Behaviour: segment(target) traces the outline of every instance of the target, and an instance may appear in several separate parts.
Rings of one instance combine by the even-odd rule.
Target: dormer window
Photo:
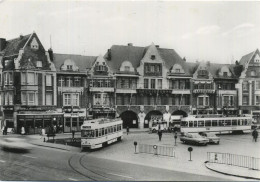
[[[199,73],[200,76],[206,76],[207,74],[207,70],[200,70]]]
[[[151,55],[151,59],[154,60],[155,60],[156,56],[155,58],[155,55]]]
[[[180,73],[180,69],[175,69],[175,73]]]
[[[36,39],[34,37],[31,43],[31,49],[38,50],[39,49],[39,45]]]
[[[67,65],[67,70],[72,70],[72,65]]]
[[[223,76],[226,77],[228,76],[228,73],[227,72],[223,72]]]
[[[130,66],[125,66],[124,69],[127,73],[128,72],[130,71]]]

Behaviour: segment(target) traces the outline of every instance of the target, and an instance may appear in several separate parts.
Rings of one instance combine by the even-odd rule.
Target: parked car
[[[180,141],[183,141],[181,142],[189,144],[202,145],[207,145],[209,143],[209,139],[207,139],[203,137],[197,133],[185,133],[180,137]]]
[[[32,145],[28,143],[25,139],[21,138],[2,138],[0,141],[0,147],[4,150],[18,151],[27,152],[32,149]]]
[[[219,144],[220,142],[220,137],[216,136],[214,133],[210,133],[202,132],[198,134],[200,134],[200,135],[209,140],[209,143]]]

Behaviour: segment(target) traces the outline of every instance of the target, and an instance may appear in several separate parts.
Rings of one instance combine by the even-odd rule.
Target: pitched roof
[[[53,62],[55,66],[57,71],[61,71],[61,66],[63,65],[64,61],[69,59],[75,62],[75,64],[79,67],[79,71],[82,72],[86,71],[86,69],[90,69],[92,66],[97,57],[95,56],[86,56],[70,54],[62,54],[54,53],[54,60]]]
[[[245,55],[240,59],[239,64],[244,66],[252,57],[254,55],[255,51],[254,51],[250,53],[246,55]]]
[[[26,43],[32,34],[27,34],[29,35],[21,36],[19,37],[14,39],[8,40],[7,39],[7,44],[5,49],[4,50],[4,56],[10,56],[16,54],[18,54],[20,49],[24,47]]]
[[[126,46],[122,45],[113,45],[109,50],[104,57],[107,59],[107,63],[110,68],[114,73],[119,72],[119,69],[122,63],[123,62],[127,60],[130,61],[135,69],[140,66],[140,62],[144,56],[146,52],[149,47]],[[178,54],[173,49],[157,48],[158,51],[160,55],[165,62],[167,68],[170,69],[175,63],[182,65],[182,66],[186,72],[186,64]],[[110,57],[111,59],[108,58]]]

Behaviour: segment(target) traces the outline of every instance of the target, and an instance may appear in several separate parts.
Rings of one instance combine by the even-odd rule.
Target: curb
[[[71,151],[68,149],[66,149],[53,146],[42,145],[40,144],[30,143],[33,145],[45,147],[58,149],[62,150]]]
[[[210,162],[208,161],[203,162],[205,163],[206,168],[215,172],[227,175],[232,176],[239,177],[243,178],[250,179],[260,180],[260,178],[258,178],[246,176],[239,175],[227,173],[216,170],[211,168],[207,166],[207,162],[208,163]]]

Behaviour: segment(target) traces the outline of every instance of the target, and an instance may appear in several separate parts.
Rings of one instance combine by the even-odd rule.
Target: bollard
[[[175,146],[178,146],[176,145],[177,135],[174,136],[175,142]]]
[[[153,145],[155,155],[158,155],[157,149],[157,145]]]
[[[137,143],[138,142],[134,141],[135,151],[135,153],[136,155],[136,151]]]
[[[191,158],[191,153],[193,150],[193,148],[192,147],[188,147],[188,151],[190,152],[190,160],[188,161],[192,161]]]

